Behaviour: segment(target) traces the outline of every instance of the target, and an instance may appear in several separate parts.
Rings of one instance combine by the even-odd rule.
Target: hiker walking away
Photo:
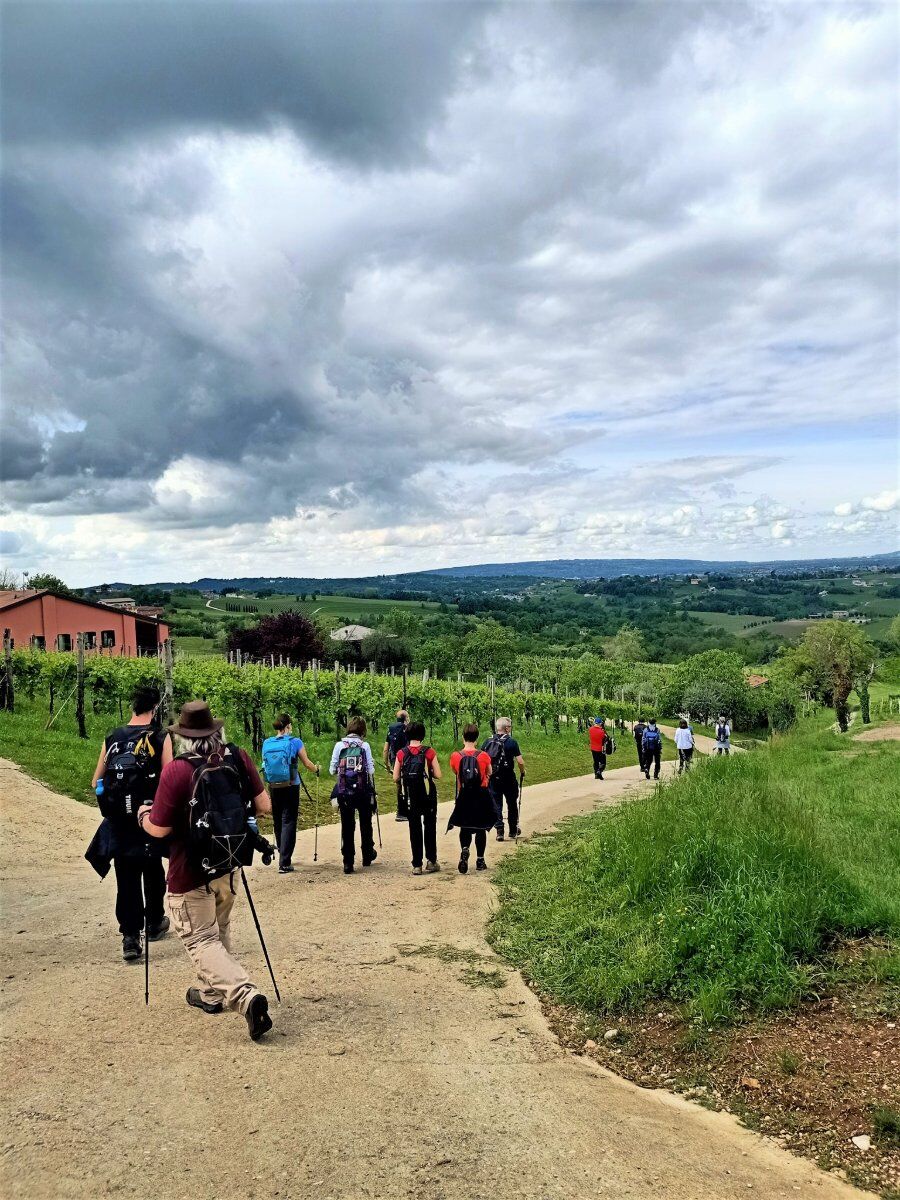
[[[682,718],[675,732],[675,744],[678,751],[679,759],[678,772],[679,774],[690,769],[695,744],[693,734],[687,720]]]
[[[495,722],[495,733],[483,743],[482,750],[488,754],[491,762],[490,789],[496,809],[496,835],[498,841],[504,841],[503,803],[506,799],[509,835],[513,839],[521,833],[518,820],[518,803],[521,783],[524,779],[526,772],[524,761],[518,742],[511,736],[512,724],[510,717],[498,717]],[[515,777],[518,766],[519,778]]]
[[[376,805],[374,774],[374,761],[369,743],[365,740],[367,729],[365,718],[358,716],[350,719],[345,737],[334,744],[330,764],[329,773],[337,778],[332,794],[332,803],[339,809],[341,828],[341,849],[345,874],[354,873],[356,820],[358,815],[360,831],[360,846],[363,866],[367,868],[377,857],[373,837],[372,820]]]
[[[644,772],[643,743],[643,739],[647,726],[643,717],[639,717],[638,721],[634,725],[632,731],[635,743],[637,754],[637,761],[640,770]]]
[[[431,874],[438,871],[436,830],[438,795],[435,781],[441,779],[441,769],[434,748],[423,745],[425,726],[418,721],[408,725],[408,744],[398,751],[393,770],[393,779],[402,788],[408,813],[413,875],[423,874],[423,851],[425,860],[424,871]]]
[[[611,752],[612,740],[605,727],[605,723],[603,717],[595,717],[589,730],[589,739],[594,767],[594,777],[601,781],[607,764],[607,754]]]
[[[726,715],[719,715],[716,726],[715,733],[715,744],[716,756],[723,754],[730,755],[730,746],[731,728]]]
[[[654,779],[659,779],[660,775],[662,743],[662,734],[658,727],[655,718],[650,718],[649,723],[644,732],[642,742],[644,776],[649,780],[651,765],[654,770]]]
[[[92,781],[105,822],[88,851],[87,857],[103,877],[113,861],[117,888],[115,911],[122,937],[122,956],[125,961],[134,961],[143,957],[142,934],[146,930],[149,939],[155,941],[165,935],[171,924],[164,911],[165,877],[158,844],[153,844],[140,830],[137,819],[139,806],[153,800],[163,768],[173,759],[172,739],[158,725],[156,717],[161,693],[154,687],[140,685],[133,694],[131,715],[127,724],[114,729],[105,739],[100,751]],[[96,853],[101,841],[104,849]]]
[[[320,767],[309,760],[302,739],[293,736],[291,717],[286,713],[279,716],[273,723],[276,734],[265,739],[262,746],[262,764],[271,801],[275,836],[279,852],[279,874],[293,873],[292,856],[295,847],[300,799],[300,779],[298,761],[310,772],[318,775]]]
[[[383,749],[383,761],[386,769],[393,773],[397,755],[409,742],[408,720],[409,716],[407,710],[401,709],[396,712],[396,720],[388,728],[386,739]],[[400,822],[408,820],[408,812],[406,799],[401,782],[397,782],[397,808],[395,820]]]
[[[476,852],[476,870],[487,870],[485,855],[488,831],[496,824],[496,809],[489,787],[492,768],[491,760],[487,752],[477,750],[478,725],[469,724],[463,729],[464,745],[462,751],[454,751],[450,757],[450,764],[458,782],[454,808],[449,819],[447,829],[458,828],[461,851],[458,866],[459,873],[467,874],[472,841],[474,836]]]
[[[249,821],[256,814],[271,813],[271,801],[248,754],[226,741],[222,719],[214,719],[205,700],[184,703],[177,722],[170,727],[178,755],[164,768],[153,804],[141,807],[138,815],[142,830],[154,838],[169,837],[168,903],[173,925],[197,971],[199,986],[187,989],[186,1003],[209,1014],[229,1009],[245,1016],[251,1040],[259,1040],[272,1026],[267,997],[257,988],[242,965],[231,954],[230,925],[235,896],[234,874],[238,867],[233,855],[245,850],[248,864],[253,837]]]

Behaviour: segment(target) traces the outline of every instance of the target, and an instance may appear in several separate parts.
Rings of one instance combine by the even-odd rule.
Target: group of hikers
[[[311,760],[287,713],[274,720],[274,733],[261,745],[262,775],[250,755],[226,739],[223,720],[215,718],[204,700],[185,702],[176,721],[164,730],[156,719],[161,699],[158,688],[141,686],[134,693],[130,720],[112,731],[103,742],[92,780],[103,819],[85,856],[102,877],[114,865],[117,888],[116,911],[125,962],[146,958],[148,946],[174,927],[196,970],[199,984],[186,992],[187,1004],[209,1014],[236,1010],[246,1018],[251,1039],[257,1040],[272,1028],[268,1000],[230,952],[230,918],[236,894],[234,879],[251,861],[255,850],[270,862],[276,851],[259,832],[257,817],[272,815],[281,875],[292,873],[300,806],[301,766],[318,778],[321,766]],[[471,722],[462,729],[463,746],[448,757],[455,782],[454,804],[446,828],[459,830],[459,874],[468,874],[473,840],[476,871],[487,870],[486,849],[491,829],[499,841],[520,836],[521,793],[527,769],[509,717],[497,717],[492,734],[480,742],[479,726]],[[437,844],[438,783],[443,773],[435,749],[425,742],[426,727],[401,708],[388,730],[381,758],[397,789],[397,821],[408,823],[413,875],[439,872]],[[353,716],[333,748],[329,764],[332,803],[340,815],[342,868],[347,875],[355,873],[357,824],[362,865],[368,868],[377,858],[372,818],[378,821],[375,763],[364,717]],[[654,718],[633,726],[640,768],[647,778],[659,778],[663,738]],[[616,742],[599,716],[588,729],[596,779],[601,779]],[[680,772],[690,768],[695,738],[686,718],[675,732]],[[729,753],[731,729],[724,715],[716,726],[716,753]]]
[[[236,894],[234,881],[258,850],[267,862],[276,851],[259,833],[257,817],[272,815],[281,875],[293,872],[301,787],[300,765],[318,778],[321,767],[310,760],[302,740],[294,735],[290,716],[282,713],[262,747],[262,776],[248,753],[226,740],[223,720],[214,718],[205,700],[184,703],[177,720],[164,731],[156,718],[162,697],[154,687],[137,688],[129,721],[106,736],[91,780],[104,818],[85,856],[102,877],[114,865],[117,888],[116,910],[125,961],[137,961],[149,952],[145,943],[164,937],[173,924],[196,970],[199,985],[186,990],[186,1003],[208,1014],[234,1010],[245,1016],[251,1039],[257,1040],[272,1028],[268,1001],[230,951],[230,917]],[[487,870],[486,841],[492,828],[498,841],[519,836],[519,803],[526,767],[509,718],[499,717],[493,733],[479,745],[479,727],[472,722],[463,729],[463,746],[448,759],[456,782],[454,806],[446,828],[459,830],[459,874],[467,874],[474,840],[477,871]],[[413,875],[438,872],[436,782],[443,776],[436,752],[425,743],[425,726],[400,709],[384,743],[383,761],[398,789],[398,820],[408,823]],[[357,823],[363,867],[377,859],[373,826],[378,814],[374,760],[364,717],[354,716],[334,745],[328,769],[334,781],[330,801],[339,813],[344,874],[355,873]],[[168,872],[163,871],[162,856],[168,856]]]

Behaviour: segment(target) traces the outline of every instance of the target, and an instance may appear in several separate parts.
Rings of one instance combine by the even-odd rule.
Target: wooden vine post
[[[163,720],[164,724],[171,722],[174,718],[173,654],[173,650],[171,638],[167,638],[163,644],[164,696],[163,701],[164,705]]]
[[[14,685],[11,629],[5,628],[3,637],[4,669],[3,677],[0,681],[0,708],[11,712],[14,711]]]
[[[85,722],[84,696],[85,688],[85,663],[84,659],[85,637],[84,633],[78,633],[76,637],[77,652],[76,657],[76,715],[79,737],[83,739],[87,739],[87,734]]]

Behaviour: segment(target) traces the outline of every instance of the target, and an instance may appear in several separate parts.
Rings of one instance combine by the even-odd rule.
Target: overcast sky
[[[357,575],[473,562],[578,556],[787,557],[874,552],[897,548],[898,227],[898,8],[892,3],[303,4],[3,1],[4,347],[0,551],[14,569],[52,569],[72,584],[258,574]]]

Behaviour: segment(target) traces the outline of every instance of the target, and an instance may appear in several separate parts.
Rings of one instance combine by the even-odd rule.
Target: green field
[[[710,626],[721,628],[736,635],[747,629],[748,625],[754,622],[765,622],[761,625],[757,624],[751,632],[762,632],[771,628],[769,623],[770,619],[762,616],[749,614],[733,614],[721,612],[708,612],[700,610],[689,610],[689,615]]]
[[[492,926],[492,943],[550,997],[597,1014],[671,1001],[681,1006],[683,1015],[707,1022],[729,1021],[748,1011],[777,1008],[816,993],[836,969],[830,954],[838,938],[872,936],[873,951],[862,970],[900,982],[900,811],[896,803],[900,742],[856,743],[830,731],[830,715],[823,710],[797,732],[744,755],[707,762],[689,775],[619,809],[605,810],[567,822],[558,833],[529,844],[502,865],[499,879],[501,906]]]
[[[298,600],[295,595],[278,595],[259,599],[251,595],[207,599],[185,595],[176,597],[170,612],[181,610],[218,619],[231,615],[226,608],[226,604],[255,605],[258,616],[290,610],[301,612],[308,616],[319,614],[340,619],[348,623],[365,623],[398,608],[423,613],[438,611],[440,605],[436,602],[406,601],[371,598],[359,598],[337,595],[319,595],[316,599]]]

